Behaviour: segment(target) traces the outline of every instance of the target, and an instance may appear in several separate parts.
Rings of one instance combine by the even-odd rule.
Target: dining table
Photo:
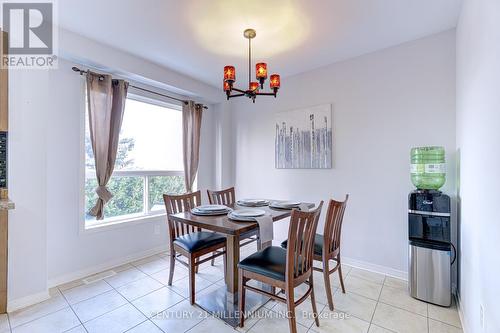
[[[222,234],[226,236],[226,252],[225,285],[201,296],[197,299],[195,303],[210,314],[223,320],[235,328],[238,324],[239,317],[238,308],[238,264],[240,260],[240,241],[242,235],[257,230],[258,226],[257,222],[243,222],[231,220],[227,215],[211,216],[202,216],[193,214],[190,210],[175,214],[169,216],[171,220]],[[273,223],[287,218],[291,216],[292,209],[273,208],[268,206],[253,207],[241,206],[235,204],[227,206],[234,210],[243,209],[258,209],[263,210],[272,217]],[[266,296],[254,293],[248,293],[245,300],[246,306],[245,313],[250,313],[257,310],[270,299]],[[272,241],[262,242],[257,240],[257,249],[260,250],[272,245]],[[304,203],[309,209],[315,206],[313,203]],[[271,202],[281,200],[270,200]]]

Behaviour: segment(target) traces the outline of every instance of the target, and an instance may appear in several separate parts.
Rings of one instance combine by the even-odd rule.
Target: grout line
[[[76,313],[72,306],[68,301],[65,295],[57,288],[57,289],[68,305],[70,309],[73,313],[80,323],[80,324],[84,329],[87,333],[87,330],[83,324],[83,323],[79,317]],[[78,326],[76,326],[67,330],[68,331],[76,327]]]

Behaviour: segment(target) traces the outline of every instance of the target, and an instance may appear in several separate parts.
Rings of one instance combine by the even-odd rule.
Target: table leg
[[[238,267],[240,252],[240,239],[239,235],[227,235],[226,252],[227,257],[226,264],[226,282],[228,302],[232,303],[237,304],[238,300]]]

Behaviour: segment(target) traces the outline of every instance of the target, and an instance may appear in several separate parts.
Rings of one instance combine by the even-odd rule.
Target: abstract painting
[[[332,168],[332,145],[333,141],[332,124],[332,111],[331,104],[327,104],[295,110],[277,113],[275,128],[275,167],[279,169],[327,169]]]

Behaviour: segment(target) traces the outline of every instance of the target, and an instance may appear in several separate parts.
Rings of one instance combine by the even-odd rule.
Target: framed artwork
[[[332,148],[333,142],[332,109],[331,104],[326,104],[289,111],[277,113],[276,118],[275,131],[275,167],[278,169],[328,169],[332,168]]]

